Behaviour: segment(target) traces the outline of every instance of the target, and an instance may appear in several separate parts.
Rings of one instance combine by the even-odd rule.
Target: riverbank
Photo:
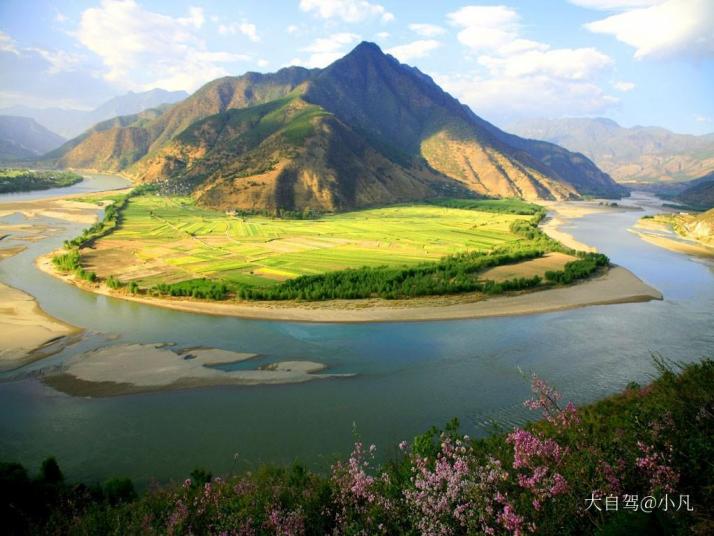
[[[149,297],[114,291],[103,285],[96,285],[59,272],[53,266],[50,255],[38,258],[36,264],[39,269],[68,283],[98,294],[154,306],[182,311],[219,316],[232,316],[251,319],[301,322],[332,323],[407,322],[481,318],[532,314],[558,311],[588,306],[639,302],[662,299],[661,293],[643,282],[627,269],[615,266],[600,275],[570,286],[489,298],[480,293],[402,300],[335,300],[320,302],[234,302],[202,301],[183,298]]]
[[[69,344],[78,340],[83,330],[52,317],[44,312],[33,297],[19,290],[0,283],[0,345],[0,371],[12,370],[33,361],[38,360],[60,351]]]
[[[673,229],[671,225],[656,219],[648,218],[646,219],[641,219],[629,230],[643,240],[660,247],[679,253],[701,257],[710,258],[714,258],[714,247],[697,240],[681,236]]]

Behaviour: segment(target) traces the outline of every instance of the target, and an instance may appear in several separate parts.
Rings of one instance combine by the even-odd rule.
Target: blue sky
[[[1,0],[0,5],[0,107],[15,104],[92,108],[115,95],[157,87],[192,91],[216,77],[250,71],[274,71],[291,63],[320,68],[347,52],[361,40],[372,40],[407,64],[416,65],[481,116],[502,126],[522,117],[607,116],[626,126],[639,124],[663,126],[679,132],[700,134],[714,131],[714,0],[529,0],[483,3],[459,1],[413,2],[378,0],[235,0],[222,2],[210,0],[93,0],[57,1]]]

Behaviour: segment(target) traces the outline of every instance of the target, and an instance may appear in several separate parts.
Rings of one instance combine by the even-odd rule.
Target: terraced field
[[[490,249],[518,238],[509,230],[510,223],[522,216],[426,205],[409,205],[358,211],[327,216],[312,220],[287,220],[258,216],[241,217],[199,208],[189,197],[171,197],[144,196],[133,198],[124,212],[121,226],[110,235],[99,240],[92,249],[82,250],[83,264],[101,277],[115,276],[124,282],[137,281],[141,286],[204,277],[216,278],[255,285],[267,285],[301,275],[321,273],[363,266],[408,266],[458,252]]]

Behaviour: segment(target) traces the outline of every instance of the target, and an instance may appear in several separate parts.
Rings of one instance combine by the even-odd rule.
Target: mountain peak
[[[362,41],[349,53],[352,54],[356,53],[365,54],[375,54],[383,56],[384,54],[380,47],[375,43],[367,41]]]

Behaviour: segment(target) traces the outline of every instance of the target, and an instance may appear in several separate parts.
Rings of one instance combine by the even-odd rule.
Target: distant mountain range
[[[497,129],[438,87],[430,77],[382,52],[376,44],[362,43],[346,56],[324,69],[286,68],[272,74],[248,73],[239,77],[225,77],[209,83],[188,98],[168,108],[104,123],[49,155],[58,166],[121,172],[141,182],[159,182],[166,191],[192,193],[202,204],[219,208],[338,210],[432,197],[476,194],[530,199],[575,198],[585,195],[618,196],[626,192],[587,158],[547,142],[526,140]]]
[[[603,118],[567,118],[563,119],[537,119],[525,120],[512,124],[508,128],[519,135],[529,138],[546,140],[584,154],[619,182],[646,182],[687,180],[702,176],[714,170],[714,133],[701,136],[677,134],[663,128],[638,126],[630,128],[622,127],[612,120]]]
[[[662,183],[654,183],[637,186],[639,189],[653,193],[664,199],[668,200],[700,210],[704,210],[714,208],[714,172],[689,181]]]
[[[0,115],[0,160],[6,161],[32,159],[44,154],[60,146],[65,142],[64,138],[48,130],[31,118]]]
[[[185,91],[168,91],[161,89],[153,89],[149,91],[138,93],[130,92],[124,95],[115,97],[93,110],[88,111],[84,110],[57,108],[35,108],[24,106],[13,106],[0,109],[0,114],[28,117],[33,119],[49,130],[66,138],[72,138],[80,134],[97,123],[117,116],[135,114],[147,109],[177,102],[189,96]]]

